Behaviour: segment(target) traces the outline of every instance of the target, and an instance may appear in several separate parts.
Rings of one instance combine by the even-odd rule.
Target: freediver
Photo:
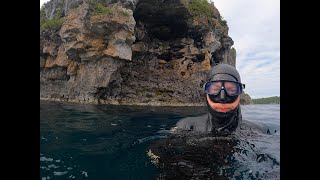
[[[209,80],[203,85],[206,96],[206,101],[208,113],[202,116],[194,117],[190,117],[184,118],[178,121],[175,128],[173,130],[177,129],[182,130],[186,130],[203,133],[208,133],[212,132],[216,133],[225,132],[233,132],[238,129],[242,121],[242,117],[240,105],[240,95],[245,87],[245,84],[242,84],[239,72],[233,66],[226,64],[217,64],[209,71],[207,79]]]
[[[236,68],[227,64],[216,64],[208,73],[207,81],[203,86],[205,93],[205,98],[208,112],[204,115],[195,117],[187,117],[182,119],[177,122],[175,127],[171,129],[171,133],[166,139],[162,139],[150,145],[148,153],[152,163],[161,169],[158,178],[162,180],[181,179],[216,179],[237,178],[242,179],[246,177],[249,179],[272,177],[279,178],[279,162],[271,156],[262,152],[251,143],[251,141],[247,141],[248,138],[261,137],[262,131],[255,125],[246,121],[242,123],[242,117],[240,105],[240,97],[246,85],[241,82],[240,75]],[[248,161],[254,163],[267,163],[266,167],[270,172],[257,173],[260,169],[252,171],[248,165]],[[241,131],[239,130],[241,125]]]

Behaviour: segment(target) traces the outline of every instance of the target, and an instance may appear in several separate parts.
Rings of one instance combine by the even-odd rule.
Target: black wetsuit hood
[[[236,130],[237,128],[240,124],[242,120],[241,110],[240,108],[240,104],[234,109],[228,112],[218,112],[211,108],[211,107],[208,103],[207,98],[206,97],[206,101],[209,113],[208,116],[208,122],[211,126],[211,131],[219,131],[226,130],[231,132]],[[232,66],[227,64],[218,64],[211,69],[208,75],[208,80],[211,81],[218,80],[235,81],[241,83],[240,75],[236,69]],[[226,96],[224,102],[227,103],[231,103],[235,101],[238,97],[239,96],[232,96],[224,95]],[[209,99],[214,102],[220,102],[220,94],[216,95],[218,96],[209,95]]]
[[[213,109],[207,104],[208,110],[209,111],[208,116],[208,123],[209,125],[208,130],[211,131],[219,132],[224,131],[232,132],[236,130],[240,125],[242,121],[242,117],[240,105],[239,105],[234,109],[230,111],[225,113],[223,112],[218,112]]]

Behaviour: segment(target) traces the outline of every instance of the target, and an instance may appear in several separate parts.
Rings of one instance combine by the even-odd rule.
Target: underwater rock
[[[261,129],[255,129],[252,126],[249,132],[247,127],[246,130],[240,130],[235,133],[229,134],[217,134],[211,133],[205,134],[201,134],[190,131],[176,131],[171,134],[167,138],[157,141],[150,145],[148,155],[150,158],[157,157],[155,161],[151,162],[161,171],[157,179],[164,179],[168,180],[173,179],[227,179],[231,178],[240,179],[280,179],[280,161],[275,157],[269,154],[265,153],[250,141],[250,137],[261,138],[263,142],[262,136],[271,136],[262,133]],[[248,124],[244,124],[243,126],[248,126]]]

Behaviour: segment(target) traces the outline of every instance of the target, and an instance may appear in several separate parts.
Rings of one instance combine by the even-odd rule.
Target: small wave
[[[53,161],[53,158],[47,158],[43,156],[44,157],[40,157],[40,161],[51,161],[49,162]]]
[[[168,136],[164,135],[154,135],[156,136],[151,136],[139,139],[138,139],[136,143],[140,143],[139,144],[152,140],[161,138],[165,138]]]
[[[44,166],[40,166],[40,169],[44,169],[45,170],[50,171],[50,169]]]
[[[70,175],[69,178],[74,179],[76,177],[74,175]]]
[[[60,176],[64,175],[68,173],[68,171],[58,172],[54,171],[53,174],[56,176]]]
[[[157,135],[147,137],[138,139],[137,141],[132,144],[138,144],[136,143],[140,144],[151,140],[163,138],[166,138],[169,133],[170,135],[170,130],[167,130],[160,128],[160,130],[156,132]]]
[[[88,177],[88,173],[84,171],[82,171],[82,174],[86,177]]]
[[[170,132],[170,130],[168,130],[162,129],[158,131],[157,134],[169,134]]]
[[[53,164],[51,164],[47,166],[49,167],[47,168],[59,168],[61,166],[57,166]]]
[[[42,177],[41,180],[47,180],[52,179],[48,176],[46,177]]]

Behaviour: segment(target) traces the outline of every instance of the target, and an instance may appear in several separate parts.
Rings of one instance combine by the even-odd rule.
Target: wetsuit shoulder
[[[187,117],[180,120],[176,123],[176,128],[179,130],[187,130],[199,132],[207,132],[209,127],[208,120],[208,114],[203,114],[205,115],[194,117]]]

